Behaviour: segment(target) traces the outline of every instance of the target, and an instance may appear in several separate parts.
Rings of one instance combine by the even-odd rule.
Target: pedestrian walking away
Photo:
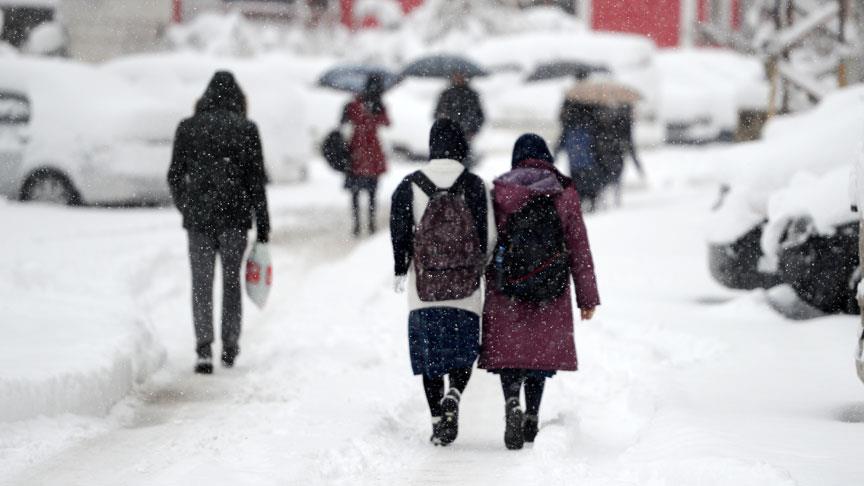
[[[197,105],[193,116],[182,121],[177,129],[172,159],[167,178],[174,202],[183,217],[183,226],[187,230],[192,278],[192,301],[197,357],[195,372],[207,374],[212,373],[213,315],[213,281],[216,256],[221,258],[223,287],[221,332],[222,342],[221,360],[225,367],[232,367],[240,350],[239,342],[241,331],[242,309],[240,271],[247,244],[247,233],[252,227],[253,213],[259,242],[266,243],[269,237],[270,226],[265,187],[267,180],[257,125],[246,118],[246,97],[230,72],[220,71],[215,74]]]
[[[432,444],[448,445],[457,438],[459,405],[479,352],[480,316],[482,309],[481,279],[495,235],[490,196],[483,181],[463,167],[468,145],[458,125],[449,119],[435,121],[430,133],[430,163],[403,179],[392,196],[390,226],[394,258],[395,288],[397,292],[408,290],[409,315],[408,322],[409,352],[414,375],[422,375],[424,389],[432,420]],[[445,377],[450,380],[445,388]]]
[[[474,139],[485,123],[485,116],[479,94],[470,87],[467,76],[460,72],[454,72],[450,79],[451,84],[440,96],[435,111],[435,120],[445,118],[456,122],[460,127],[468,145],[468,153],[465,164],[470,170],[476,163],[474,152],[471,148]]]
[[[599,132],[596,112],[598,107],[591,105],[587,105],[582,102],[566,99],[561,109],[560,118],[562,128],[555,154],[565,151],[569,162],[570,175],[575,186],[587,211],[593,211],[598,198],[606,183],[605,175],[600,162],[598,142]]]
[[[364,91],[345,107],[341,121],[343,125],[349,124],[354,128],[349,142],[350,154],[350,166],[346,174],[345,188],[349,189],[351,193],[353,226],[353,234],[359,237],[361,230],[360,192],[366,192],[369,198],[367,226],[370,234],[376,231],[376,196],[378,179],[387,169],[385,157],[377,132],[379,126],[390,124],[387,112],[382,100],[384,89],[384,79],[378,74],[371,74],[368,79]]]
[[[533,442],[539,427],[539,411],[546,379],[561,371],[576,371],[577,359],[573,330],[573,315],[571,299],[571,277],[583,321],[589,320],[600,303],[589,242],[580,207],[580,199],[572,180],[558,172],[545,141],[537,135],[527,134],[519,138],[513,149],[512,170],[495,179],[492,195],[498,237],[493,260],[486,273],[486,297],[483,314],[482,345],[479,367],[500,375],[505,401],[505,445],[511,449],[521,449],[525,441]],[[527,408],[523,411],[519,395],[524,387]]]

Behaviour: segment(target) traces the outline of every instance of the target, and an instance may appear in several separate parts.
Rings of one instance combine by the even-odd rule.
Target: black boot
[[[442,417],[438,417],[432,416],[432,434],[430,438],[431,443],[436,446],[442,445],[440,437],[441,431]]]
[[[213,370],[212,357],[199,357],[196,363],[194,370],[196,374],[212,374]]]
[[[439,439],[442,446],[450,445],[458,436],[458,425],[459,403],[462,394],[455,388],[451,388],[442,400],[441,405],[443,416],[441,421]]]
[[[225,368],[233,368],[236,358],[239,353],[239,348],[235,346],[233,347],[227,347],[223,349],[221,359],[222,363]]]
[[[539,420],[537,416],[533,415],[525,414],[522,427],[524,440],[527,443],[533,443],[535,439],[539,429]]]
[[[514,450],[522,449],[524,444],[523,427],[523,415],[518,398],[511,398],[507,400],[505,407],[505,428],[504,441],[507,449]]]

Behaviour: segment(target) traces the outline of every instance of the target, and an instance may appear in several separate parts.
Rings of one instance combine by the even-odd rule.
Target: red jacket
[[[494,275],[487,275],[486,298],[484,306],[482,347],[479,366],[484,369],[519,368],[543,370],[577,370],[577,359],[573,332],[574,320],[569,281],[566,290],[559,298],[539,304],[517,300],[501,294],[494,287]],[[595,307],[600,304],[589,242],[581,212],[579,195],[566,178],[558,173],[552,166],[540,161],[528,161],[519,168],[505,174],[494,181],[493,199],[496,223],[500,235],[504,230],[508,217],[525,205],[533,194],[557,194],[556,208],[561,220],[570,257],[570,268],[579,307],[585,309]]]
[[[349,143],[351,155],[351,171],[354,175],[366,177],[377,177],[386,172],[386,161],[377,133],[378,126],[391,124],[382,104],[380,113],[374,113],[366,107],[363,101],[358,98],[353,101],[346,107],[344,119],[353,124],[353,134]]]

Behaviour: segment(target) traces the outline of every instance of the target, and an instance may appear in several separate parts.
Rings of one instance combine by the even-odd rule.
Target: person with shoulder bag
[[[479,351],[480,315],[482,308],[481,281],[495,232],[489,195],[485,185],[479,177],[469,172],[463,164],[468,154],[468,147],[459,125],[448,119],[435,121],[430,134],[430,162],[404,179],[393,193],[390,224],[395,266],[395,289],[404,292],[407,280],[409,306],[408,333],[411,364],[415,375],[422,375],[424,388],[432,419],[432,444],[445,446],[453,442],[458,434],[458,417],[460,401],[470,378]],[[450,380],[445,389],[445,377]]]
[[[183,217],[183,226],[187,230],[192,278],[192,298],[197,358],[195,373],[212,374],[213,312],[213,285],[215,258],[220,255],[223,281],[222,318],[222,364],[228,368],[233,366],[240,350],[239,341],[241,332],[242,306],[241,268],[247,244],[247,234],[254,218],[259,244],[269,240],[270,226],[265,187],[267,181],[258,126],[246,118],[246,98],[232,74],[224,70],[215,74],[197,105],[193,116],[182,121],[177,129],[172,159],[167,178],[174,202]]]
[[[508,449],[521,449],[525,442],[533,442],[539,428],[539,411],[546,379],[561,371],[575,371],[578,367],[573,331],[573,313],[570,288],[572,279],[582,320],[590,320],[600,303],[589,242],[580,207],[580,197],[571,180],[557,171],[546,143],[538,135],[526,134],[519,138],[514,147],[511,170],[495,180],[492,194],[498,238],[492,263],[487,269],[481,353],[479,367],[499,375],[505,397],[505,444]],[[523,412],[520,397],[524,387],[526,408]]]

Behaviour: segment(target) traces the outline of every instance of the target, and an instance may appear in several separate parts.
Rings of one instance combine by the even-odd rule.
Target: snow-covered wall
[[[161,46],[163,35],[170,21],[171,7],[171,0],[61,0],[59,7],[59,17],[66,27],[70,38],[70,53],[72,57],[89,61],[102,61],[121,54],[153,50]]]

